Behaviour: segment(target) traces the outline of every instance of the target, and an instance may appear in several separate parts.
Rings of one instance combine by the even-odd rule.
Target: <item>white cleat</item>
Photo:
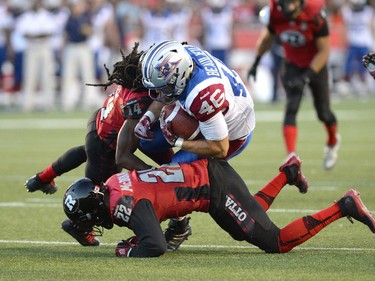
[[[338,152],[340,147],[341,141],[341,137],[338,133],[336,136],[337,140],[336,144],[332,146],[326,145],[324,148],[324,161],[323,166],[324,164],[324,169],[328,170],[332,169],[335,165],[337,161],[338,157]]]

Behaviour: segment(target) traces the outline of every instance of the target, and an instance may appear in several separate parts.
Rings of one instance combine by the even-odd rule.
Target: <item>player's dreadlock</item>
[[[111,85],[115,83],[129,89],[133,91],[148,91],[143,85],[141,79],[141,72],[138,65],[140,58],[145,51],[138,52],[139,43],[137,41],[133,48],[131,53],[125,57],[121,49],[121,51],[122,60],[114,64],[114,68],[112,74],[110,74],[109,70],[105,64],[104,65],[107,75],[108,79],[108,83],[96,84],[85,84],[91,86],[102,86],[105,90]]]

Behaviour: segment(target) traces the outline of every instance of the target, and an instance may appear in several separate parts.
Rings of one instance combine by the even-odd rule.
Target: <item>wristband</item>
[[[176,141],[174,145],[176,147],[182,148],[182,145],[184,141],[184,139],[179,137]]]
[[[153,113],[154,112],[148,111],[144,114],[144,115],[149,117],[152,124],[155,120],[155,117]]]

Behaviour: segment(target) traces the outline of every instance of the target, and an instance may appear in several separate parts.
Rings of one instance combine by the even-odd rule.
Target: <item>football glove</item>
[[[173,146],[181,147],[182,143],[184,140],[181,138],[175,135],[172,130],[172,125],[171,121],[165,122],[165,120],[162,115],[164,114],[162,112],[162,114],[159,120],[160,120],[160,127],[162,131],[165,138],[170,145]]]
[[[154,135],[152,131],[151,130],[152,121],[150,117],[146,114],[143,115],[135,127],[134,130],[135,135],[139,138],[145,140],[152,140]]]
[[[125,240],[120,241],[117,245],[115,253],[116,253],[116,256],[121,257],[129,257],[132,250],[135,247],[139,244],[138,238],[135,236],[133,236]]]
[[[248,81],[250,78],[251,77],[255,78],[254,79],[255,82],[256,80],[257,67],[260,61],[261,57],[259,56],[258,55],[255,59],[254,63],[252,65],[248,71],[247,76]]]
[[[362,62],[364,66],[369,72],[371,76],[375,79],[375,53],[369,53],[362,57]]]
[[[309,83],[313,77],[314,77],[315,73],[311,68],[308,68],[303,74],[299,75],[292,79],[287,82],[287,86],[291,88],[291,89],[295,89],[299,91],[303,91],[305,85]]]

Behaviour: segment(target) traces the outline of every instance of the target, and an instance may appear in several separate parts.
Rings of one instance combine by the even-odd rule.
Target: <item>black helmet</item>
[[[289,19],[290,19],[295,12],[299,9],[302,10],[305,6],[305,0],[299,0],[300,2],[300,7],[296,9],[291,10],[288,8],[288,4],[292,3],[290,2],[294,2],[297,0],[277,0],[277,6],[279,10],[283,13],[283,15]]]
[[[75,222],[89,226],[102,225],[106,217],[106,212],[104,204],[104,193],[105,189],[104,185],[98,186],[93,183],[90,179],[86,178],[82,178],[73,183],[68,189],[65,194],[63,200],[63,205],[64,211],[68,218]]]

